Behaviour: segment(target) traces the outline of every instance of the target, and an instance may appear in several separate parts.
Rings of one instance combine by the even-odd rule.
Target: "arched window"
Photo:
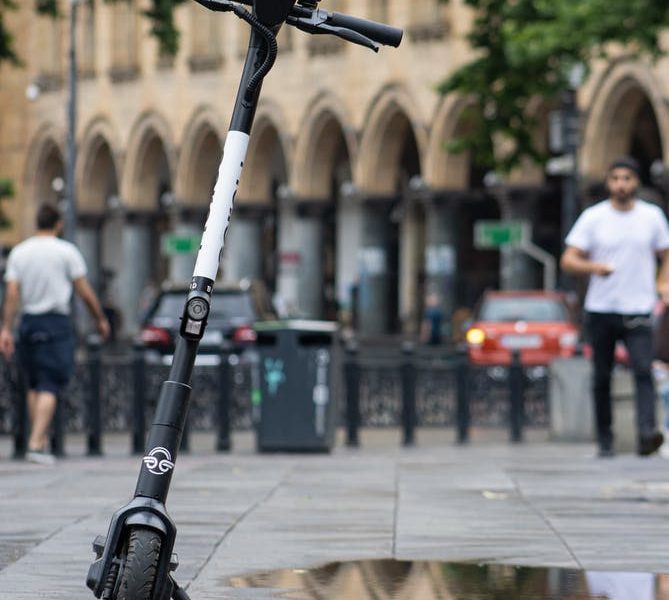
[[[110,75],[113,82],[117,82],[135,78],[139,74],[138,55],[138,44],[137,40],[138,30],[138,15],[135,0],[119,0],[112,5],[112,24],[111,35],[112,47],[111,51],[112,63]]]
[[[424,42],[443,38],[449,29],[449,5],[441,0],[413,0],[410,4],[409,21],[407,32],[410,39],[415,42]]]
[[[89,77],[94,76],[95,72],[96,52],[95,2],[92,0],[87,0],[79,5],[77,17],[78,23],[78,69],[81,77]]]
[[[190,6],[191,14],[190,49],[189,66],[192,71],[214,70],[220,66],[223,60],[222,51],[222,36],[221,21],[218,14],[207,10],[201,6],[194,3]]]
[[[60,88],[63,83],[64,70],[63,41],[63,17],[37,16],[37,34],[36,39],[39,45],[35,52],[37,56],[37,66],[39,85],[42,91],[48,91]]]

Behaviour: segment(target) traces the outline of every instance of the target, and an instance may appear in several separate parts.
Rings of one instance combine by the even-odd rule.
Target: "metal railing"
[[[402,444],[413,445],[417,427],[455,427],[457,442],[467,443],[471,426],[508,428],[511,442],[522,441],[524,427],[548,427],[548,372],[536,374],[534,369],[522,369],[517,356],[510,367],[478,367],[469,365],[466,354],[453,348],[416,346],[411,344],[376,347],[350,341],[334,349],[332,396],[339,404],[340,423],[347,431],[347,445],[358,446],[360,427],[402,427]],[[169,367],[155,361],[148,362],[146,349],[140,345],[111,353],[103,350],[93,337],[78,357],[75,377],[60,399],[52,430],[52,451],[63,456],[66,432],[86,433],[88,455],[102,455],[104,433],[125,432],[130,433],[132,452],[143,453],[146,430],[153,415],[161,384],[168,375]],[[230,450],[230,431],[251,429],[259,416],[253,397],[255,393],[253,380],[260,377],[257,361],[245,360],[234,354],[220,353],[214,364],[194,367],[193,392],[187,429],[183,437],[183,450],[189,450],[189,430],[216,432],[215,450]],[[21,456],[26,450],[27,419],[22,382],[15,364],[3,363],[0,373],[0,434],[14,436],[15,455]]]

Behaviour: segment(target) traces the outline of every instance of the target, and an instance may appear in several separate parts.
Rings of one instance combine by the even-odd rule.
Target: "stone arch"
[[[356,182],[362,191],[374,195],[387,195],[396,193],[399,187],[400,167],[407,142],[413,140],[418,157],[419,172],[428,143],[428,135],[417,114],[416,103],[407,90],[397,85],[390,85],[382,90],[372,104],[365,119],[366,126],[363,132],[356,167]]]
[[[76,178],[78,194],[78,212],[101,215],[106,211],[109,197],[118,195],[119,170],[118,145],[115,133],[110,123],[101,117],[93,121],[85,130],[80,147]]]
[[[132,129],[126,158],[122,184],[122,197],[124,205],[131,210],[151,211],[157,209],[160,195],[172,189],[173,175],[177,161],[177,156],[170,127],[164,118],[154,113],[146,113],[140,117]]]
[[[317,200],[331,199],[332,193],[331,185],[335,175],[334,170],[344,154],[350,166],[355,159],[356,139],[347,114],[337,97],[325,91],[318,96],[309,104],[310,108],[300,128],[301,133],[296,143],[295,162],[291,186],[296,196]]]
[[[223,126],[219,117],[213,108],[204,106],[196,110],[186,127],[182,143],[175,185],[175,193],[178,200],[185,205],[207,206],[211,199],[211,195],[216,178],[223,150]]]
[[[453,153],[448,151],[445,145],[447,141],[466,135],[472,126],[472,120],[476,118],[476,106],[469,98],[453,95],[449,95],[442,101],[437,110],[433,121],[434,125],[430,138],[425,167],[425,181],[429,186],[439,189],[466,190],[472,187],[479,178],[474,172],[475,168],[472,161],[471,152]]]
[[[282,110],[276,105],[264,104],[259,108],[251,138],[237,196],[241,204],[248,204],[270,206],[274,203],[277,182],[284,183],[288,181],[290,169],[288,164],[289,148],[287,137],[280,124],[287,122],[282,117]]]
[[[627,60],[616,63],[602,77],[597,86],[589,112],[581,153],[582,173],[592,178],[602,178],[609,162],[618,155],[640,152],[650,155],[641,159],[642,163],[652,155],[667,160],[669,143],[669,112],[665,104],[662,91],[648,66]],[[635,143],[645,144],[646,147],[634,148]],[[640,132],[639,127],[645,127],[646,131]]]
[[[63,138],[62,133],[53,125],[47,124],[38,131],[31,142],[24,171],[23,185],[27,202],[23,211],[23,231],[34,231],[34,219],[38,206],[44,202],[59,203],[62,199],[62,192],[54,189],[54,179],[59,178],[64,179],[65,173],[65,161],[62,142]]]

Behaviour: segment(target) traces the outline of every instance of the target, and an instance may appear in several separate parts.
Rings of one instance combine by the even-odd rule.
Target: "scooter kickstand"
[[[170,576],[171,581],[172,585],[172,600],[191,600],[189,596],[186,591],[179,587],[175,580]]]

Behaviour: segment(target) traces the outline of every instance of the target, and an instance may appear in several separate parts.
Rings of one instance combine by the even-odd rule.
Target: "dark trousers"
[[[613,367],[616,342],[621,339],[627,348],[635,380],[636,390],[636,412],[637,432],[638,438],[650,436],[656,429],[655,407],[656,397],[652,376],[653,344],[653,331],[650,315],[623,315],[612,313],[588,313],[589,333],[594,355],[594,396],[597,434],[600,445],[609,445],[613,442],[612,428],[611,375]]]

